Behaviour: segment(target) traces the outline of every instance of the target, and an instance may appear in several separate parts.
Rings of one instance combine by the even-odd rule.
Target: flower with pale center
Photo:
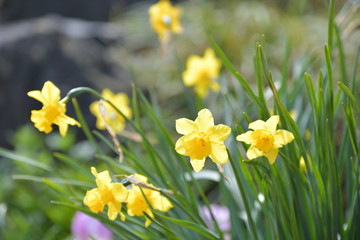
[[[216,80],[219,74],[221,67],[221,63],[216,57],[214,51],[210,48],[206,49],[203,57],[195,55],[190,56],[187,60],[186,66],[186,70],[182,74],[184,84],[187,86],[193,86],[196,92],[201,98],[205,98],[208,94],[210,88],[213,92],[218,92],[220,89],[220,85]]]
[[[90,109],[91,113],[97,117],[96,126],[99,129],[105,129],[107,123],[117,134],[123,131],[125,127],[125,123],[126,121],[123,116],[119,113],[108,103],[104,101],[101,104],[103,105],[104,111],[101,111],[100,101],[95,101],[90,105]],[[115,94],[109,89],[104,89],[102,92],[102,97],[109,101],[113,104],[128,118],[132,118],[132,111],[129,105],[129,98],[125,93],[121,93]]]
[[[212,161],[218,164],[225,164],[228,160],[228,156],[224,142],[230,134],[231,130],[228,126],[221,124],[215,126],[212,114],[208,109],[203,109],[198,113],[198,117],[194,121],[184,118],[176,120],[176,132],[185,135],[176,142],[175,150],[180,154],[185,155],[190,157],[190,162],[195,172],[199,172],[204,167],[205,161],[208,156],[212,159]]]
[[[152,29],[158,34],[160,41],[165,42],[169,41],[171,32],[177,34],[182,32],[183,30],[179,20],[180,15],[182,10],[180,7],[176,7],[172,6],[170,1],[166,0],[160,0],[159,2],[153,5],[149,8],[150,22]]]
[[[129,216],[143,216],[144,212],[152,217],[154,216],[151,210],[151,208],[164,212],[166,212],[173,207],[170,201],[165,197],[160,194],[160,192],[152,189],[145,188],[141,188],[133,184],[132,183],[132,187],[133,188],[129,189],[129,194],[127,202],[127,212]],[[134,174],[135,178],[140,181],[151,187],[155,188],[152,184],[148,184],[146,177],[139,174]],[[151,220],[146,217],[145,226],[147,227],[151,224]],[[150,208],[149,203],[151,206]]]
[[[60,133],[64,137],[66,134],[68,129],[68,125],[75,125],[80,126],[80,124],[74,119],[66,115],[66,106],[64,102],[60,100],[60,90],[50,81],[46,81],[41,91],[37,90],[31,91],[27,93],[28,96],[40,101],[43,105],[42,109],[38,110],[31,110],[31,120],[34,124],[37,129],[42,132],[49,133],[53,130],[52,124],[58,125]]]
[[[96,180],[97,187],[87,191],[83,201],[85,205],[89,207],[91,211],[95,213],[102,212],[105,206],[108,205],[108,212],[107,212],[109,220],[115,220],[120,213],[121,220],[124,221],[126,216],[121,212],[122,207],[122,203],[126,201],[128,197],[128,192],[127,188],[120,183],[113,183],[110,176],[108,171],[105,171],[98,173],[95,167],[91,167],[91,173],[95,176]]]
[[[258,120],[249,124],[249,128],[253,130],[237,136],[236,140],[244,142],[251,145],[247,152],[247,156],[249,160],[262,156],[266,156],[270,164],[274,163],[278,154],[278,149],[294,140],[294,137],[292,133],[286,130],[277,130],[276,128],[279,121],[279,115],[274,115],[265,122],[261,120]]]

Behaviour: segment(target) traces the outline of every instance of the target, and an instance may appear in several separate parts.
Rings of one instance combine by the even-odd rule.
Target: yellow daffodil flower
[[[184,118],[176,120],[176,132],[185,135],[176,142],[175,150],[180,154],[185,155],[190,157],[190,162],[195,172],[199,172],[204,166],[206,158],[209,156],[213,162],[220,164],[225,164],[228,160],[228,156],[224,142],[230,134],[231,130],[228,126],[221,124],[214,126],[214,120],[211,112],[207,109],[203,109],[198,113],[198,117],[194,121]]]
[[[187,86],[192,86],[195,88],[195,92],[202,98],[205,98],[208,94],[209,89],[214,90],[212,91],[217,92],[220,90],[220,86],[218,82],[215,81],[218,76],[221,68],[221,63],[216,57],[214,52],[211,48],[205,49],[204,57],[202,57],[195,55],[190,56],[187,60],[186,66],[186,70],[182,74],[184,84]]]
[[[304,156],[301,156],[299,162],[299,167],[301,172],[306,173],[307,171],[307,170],[304,158],[302,157]]]
[[[151,208],[164,212],[166,212],[173,207],[169,200],[165,197],[161,195],[159,191],[154,190],[146,188],[141,188],[133,184],[131,189],[129,189],[129,194],[127,202],[127,212],[129,216],[143,216],[145,211],[148,215],[152,217],[154,216],[151,210]],[[153,185],[147,183],[147,178],[139,174],[135,174],[135,178],[141,181],[151,187],[153,187]],[[146,217],[145,226],[147,227],[151,224],[151,220]],[[146,200],[144,197],[145,194]],[[150,208],[149,203],[151,206]]]
[[[102,212],[106,204],[108,207],[108,212],[107,212],[109,220],[115,220],[120,213],[121,220],[124,221],[126,216],[122,213],[121,214],[122,202],[126,201],[128,197],[128,192],[127,188],[120,183],[112,183],[112,181],[108,171],[105,171],[98,173],[95,167],[91,167],[91,173],[95,176],[96,180],[97,188],[92,189],[88,191],[85,196],[83,201],[85,205],[89,207],[91,211],[95,213]]]
[[[166,0],[160,0],[159,2],[151,6],[149,10],[150,20],[150,24],[154,31],[158,34],[160,41],[164,42],[168,42],[170,39],[170,34],[175,33],[177,34],[183,31],[182,27],[179,21],[179,18],[181,14],[182,9],[180,7],[176,7],[172,6],[170,1]]]
[[[116,111],[109,103],[103,101],[103,105],[105,109],[105,114],[100,111],[99,101],[95,101],[90,105],[90,109],[91,113],[97,117],[96,126],[99,129],[105,129],[107,123],[117,134],[124,130],[126,121],[123,116]],[[103,98],[109,101],[113,104],[128,118],[132,118],[132,111],[129,105],[129,101],[128,97],[125,93],[121,93],[115,94],[109,89],[103,89],[102,94]]]
[[[294,138],[293,134],[288,131],[284,130],[276,130],[277,125],[279,121],[279,115],[274,115],[265,122],[261,120],[258,120],[249,124],[249,128],[255,131],[249,131],[243,134],[237,136],[236,140],[244,142],[247,144],[251,144],[251,146],[246,153],[249,160],[262,156],[266,156],[270,164],[274,163],[278,154],[278,149],[283,146],[291,142]]]
[[[34,124],[37,129],[42,132],[49,133],[53,130],[52,124],[58,125],[60,133],[64,137],[66,134],[68,129],[68,125],[75,125],[80,126],[80,124],[74,119],[66,115],[66,106],[64,102],[60,101],[60,90],[50,81],[46,81],[41,91],[37,90],[31,91],[27,93],[28,96],[33,98],[41,102],[43,106],[41,110],[31,110],[31,120]]]

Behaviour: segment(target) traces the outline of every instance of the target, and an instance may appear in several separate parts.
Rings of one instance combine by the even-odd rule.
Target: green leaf
[[[41,169],[49,171],[52,171],[52,168],[49,166],[39,162],[30,158],[25,157],[8,150],[0,147],[0,156],[2,156],[9,159],[25,163]]]
[[[47,182],[47,183],[51,181],[52,182],[59,184],[63,184],[76,186],[80,186],[90,188],[94,187],[93,186],[93,185],[86,182],[82,182],[82,181],[68,179],[56,178],[47,178],[35,176],[27,175],[13,175],[13,178],[16,180],[26,180],[38,182]],[[45,181],[44,180],[44,179],[48,179]]]
[[[158,213],[154,211],[153,213],[158,217],[163,218],[181,226],[192,230],[207,238],[208,239],[210,239],[215,240],[220,238],[212,232],[206,228],[202,226],[192,222],[184,220],[177,219],[165,216]]]

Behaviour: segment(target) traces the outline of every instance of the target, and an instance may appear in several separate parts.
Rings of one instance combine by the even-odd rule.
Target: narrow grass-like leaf
[[[93,187],[93,185],[87,182],[80,181],[76,180],[67,179],[57,178],[48,178],[35,176],[27,175],[13,175],[13,179],[18,180],[27,180],[37,182],[44,182],[44,179],[48,179],[48,180],[58,184],[63,184],[68,185],[79,186],[89,188]]]
[[[22,156],[11,151],[0,147],[0,156],[13,160],[25,163],[32,166],[48,171],[51,171],[52,169],[50,166],[46,165],[35,160],[27,157]]]
[[[248,201],[248,197],[245,193],[245,192],[242,181],[241,180],[239,171],[233,158],[229,151],[228,150],[229,160],[231,165],[233,169],[238,187],[241,194],[241,196],[243,200],[245,209],[247,216],[248,221],[249,223],[250,229],[253,239],[259,239],[258,236],[253,218],[251,214],[251,211],[250,206]]]
[[[112,221],[108,219],[106,215],[100,214],[96,214],[78,205],[73,204],[71,203],[55,201],[52,201],[51,203],[60,205],[68,207],[76,210],[81,211],[104,222],[109,226],[110,226],[113,231],[115,231],[115,234],[122,238],[126,236],[130,239],[136,239],[140,240],[142,239],[134,230],[130,228],[125,224],[118,221]]]
[[[93,175],[87,170],[89,169],[84,168],[84,167],[77,163],[77,160],[70,157],[61,153],[54,153],[55,158],[56,158],[67,164],[67,165],[80,172],[86,176],[90,179],[92,180],[93,179]]]
[[[202,226],[189,221],[172,218],[165,216],[156,212],[154,212],[154,216],[155,214],[156,216],[170,221],[181,226],[192,230],[196,232],[205,237],[207,238],[205,239],[209,239],[216,240],[220,238],[206,228]]]
[[[85,135],[93,146],[97,151],[98,153],[102,153],[102,151],[99,147],[94,138],[85,120],[80,107],[76,99],[77,98],[72,98],[72,101],[77,118],[81,125],[81,127]]]
[[[246,93],[250,96],[251,100],[253,100],[263,112],[268,114],[268,110],[266,107],[265,103],[260,101],[260,99],[256,96],[254,92],[246,81],[235,68],[225,54],[217,44],[212,38],[208,37],[209,40],[215,50],[217,54],[220,58],[229,71],[233,74],[243,87],[244,88]]]
[[[359,115],[360,118],[360,108],[358,102],[355,98],[355,97],[351,91],[346,85],[341,82],[338,82],[338,84],[340,87],[349,98],[352,104]]]

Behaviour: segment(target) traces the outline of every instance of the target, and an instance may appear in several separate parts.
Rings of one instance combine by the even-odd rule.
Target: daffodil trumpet
[[[280,129],[276,129],[278,123],[280,119],[278,115],[274,115],[265,122],[261,120],[258,120],[249,124],[250,131],[239,135],[235,138],[239,141],[245,142],[247,144],[251,144],[250,148],[248,149],[246,154],[249,160],[262,156],[265,156],[268,160],[270,164],[274,164],[276,160],[278,153],[278,149],[294,140],[294,136],[290,131]]]
[[[214,163],[225,164],[228,160],[228,154],[224,142],[229,136],[231,131],[230,127],[222,124],[214,125],[214,120],[211,112],[207,109],[203,109],[198,113],[198,117],[194,121],[184,118],[176,120],[176,132],[185,135],[176,142],[175,150],[180,154],[190,157],[190,162],[195,172],[199,172],[204,167],[206,158],[209,156]]]

